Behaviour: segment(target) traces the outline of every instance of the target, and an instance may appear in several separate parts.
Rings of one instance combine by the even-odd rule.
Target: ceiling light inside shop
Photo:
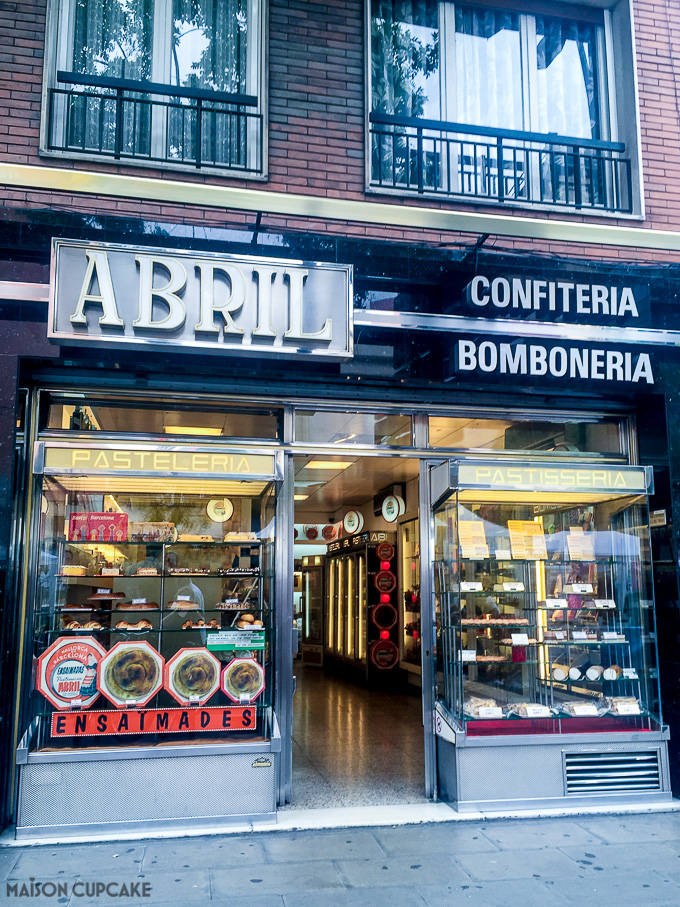
[[[165,425],[165,433],[169,434],[182,435],[209,436],[222,436],[222,427],[187,426]]]
[[[305,494],[294,494],[294,500],[297,501],[302,501],[308,499],[309,495]]]
[[[255,496],[261,494],[268,483],[261,481],[247,481],[189,478],[177,478],[173,479],[148,476],[133,476],[128,475],[101,477],[65,476],[54,477],[66,490],[97,494],[153,493],[165,495],[188,494],[206,497],[231,496]]]
[[[317,460],[311,460],[303,467],[306,469],[333,470],[340,471],[352,466],[354,461],[340,461],[315,459]]]

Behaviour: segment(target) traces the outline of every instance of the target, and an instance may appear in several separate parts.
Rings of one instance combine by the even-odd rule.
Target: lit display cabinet
[[[36,446],[32,548],[29,554],[26,651],[33,681],[26,685],[24,732],[17,754],[21,771],[18,834],[65,823],[114,827],[122,821],[160,822],[172,819],[176,799],[192,801],[195,818],[276,813],[276,759],[282,745],[275,713],[276,603],[274,593],[279,490],[283,464],[279,455],[157,447],[64,445],[39,442]],[[230,785],[209,783],[204,797],[194,795],[197,780],[242,774],[248,795]],[[129,799],[111,796],[120,787],[144,791],[131,807]]]
[[[324,622],[324,662],[335,661],[351,674],[374,684],[380,684],[399,666],[398,564],[394,534],[372,531],[348,537],[328,545],[326,561],[326,612]]]
[[[640,796],[670,797],[666,738],[660,708],[647,495],[651,492],[651,468],[609,465],[451,461],[432,471],[436,653],[438,763],[440,795],[462,809],[511,802],[523,804],[598,796],[626,800]]]
[[[414,673],[421,674],[421,630],[419,520],[414,519],[405,522],[399,527],[400,541],[399,547],[401,563],[402,613],[401,667]]]

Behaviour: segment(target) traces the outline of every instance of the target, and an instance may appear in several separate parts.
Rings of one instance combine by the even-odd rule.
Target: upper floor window
[[[522,8],[507,0],[467,3],[450,0],[371,0],[371,29],[370,186],[374,188],[408,190],[480,201],[527,203],[625,213],[634,211],[630,158],[617,133],[616,98],[609,56],[616,56],[609,10],[553,3]]]
[[[261,0],[54,0],[52,63],[47,69],[47,114],[43,146],[50,151],[102,156],[126,162],[160,162],[197,169],[212,168],[251,175],[263,173],[262,53]]]

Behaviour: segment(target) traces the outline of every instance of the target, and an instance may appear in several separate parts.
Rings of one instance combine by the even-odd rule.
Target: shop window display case
[[[437,716],[439,778],[442,795],[464,809],[471,804],[514,801],[519,805],[586,795],[624,798],[669,796],[665,730],[660,713],[647,497],[651,490],[651,471],[641,467],[450,461],[433,474],[434,587],[437,642]],[[503,772],[482,770],[486,765],[503,764]]]
[[[185,800],[182,814],[197,821],[275,812],[275,760],[281,744],[274,708],[275,606],[274,590],[277,502],[281,465],[276,455],[206,453],[158,450],[55,447],[37,444],[33,547],[29,555],[28,633],[26,643],[31,681],[24,684],[25,732],[17,753],[21,771],[18,830],[33,834],[70,815],[73,825],[115,826],[118,822],[167,823],[176,807],[166,793],[171,776],[176,796]],[[112,797],[106,779],[147,791],[131,809]],[[250,791],[226,782],[229,776],[242,771]],[[195,789],[197,779],[212,779],[203,793]],[[248,772],[259,757],[265,770]],[[51,766],[54,785],[44,780]]]
[[[421,623],[420,588],[419,519],[404,522],[400,527],[401,582],[403,607],[401,619],[402,625],[402,636],[401,667],[413,673],[420,673],[421,663]]]

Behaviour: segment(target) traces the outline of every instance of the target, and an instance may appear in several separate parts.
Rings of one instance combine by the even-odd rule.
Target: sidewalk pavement
[[[193,904],[213,904],[228,907],[411,907],[449,907],[460,904],[552,907],[589,904],[644,907],[680,905],[680,811],[634,815],[569,816],[565,818],[473,821],[325,831],[273,832],[102,843],[23,846],[0,846],[0,903],[26,902],[68,905],[139,905],[177,907]],[[43,895],[35,896],[38,881],[45,883]]]

